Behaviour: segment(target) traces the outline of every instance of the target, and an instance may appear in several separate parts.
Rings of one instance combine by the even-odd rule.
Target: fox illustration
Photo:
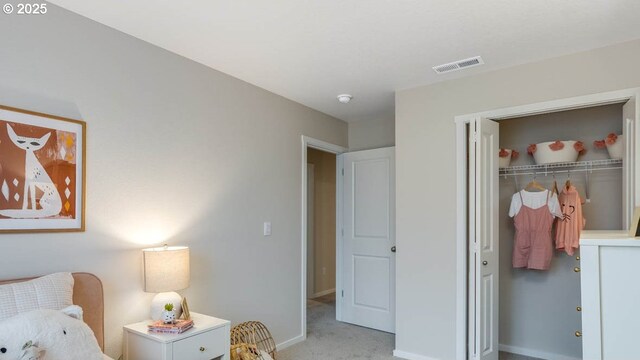
[[[8,209],[0,210],[0,215],[12,218],[43,218],[58,215],[62,208],[62,203],[60,195],[55,185],[46,171],[33,152],[39,150],[47,143],[52,132],[50,132],[39,138],[31,138],[17,135],[11,126],[7,123],[7,130],[9,137],[14,145],[26,152],[24,176],[25,174],[22,209]],[[36,189],[42,190],[43,194],[39,202],[41,209],[37,209],[36,204]],[[29,208],[29,196],[31,200],[31,208]]]

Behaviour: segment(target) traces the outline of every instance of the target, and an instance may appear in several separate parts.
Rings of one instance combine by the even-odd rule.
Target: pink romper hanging
[[[547,189],[547,195],[546,204],[539,208],[534,209],[525,205],[521,192],[518,193],[522,202],[522,205],[518,213],[514,216],[515,229],[515,239],[512,262],[514,268],[525,268],[539,270],[549,270],[550,264],[553,253],[553,245],[551,235],[551,230],[554,218],[549,206],[549,192]]]
[[[556,227],[555,242],[557,250],[564,250],[568,255],[572,256],[579,245],[580,234],[586,223],[582,213],[582,202],[578,192],[574,186],[570,186],[569,189],[563,187],[561,192],[558,197],[561,208],[563,214],[563,218],[558,220]]]

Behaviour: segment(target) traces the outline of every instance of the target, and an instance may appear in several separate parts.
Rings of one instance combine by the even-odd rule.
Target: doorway
[[[469,359],[488,360],[498,359],[499,343],[498,295],[499,271],[498,263],[499,241],[498,210],[499,206],[498,169],[498,150],[499,139],[498,122],[505,119],[559,112],[565,110],[585,108],[608,104],[623,103],[623,132],[627,150],[624,161],[623,178],[622,221],[625,228],[629,212],[638,201],[637,157],[633,151],[638,133],[638,105],[636,101],[640,93],[639,88],[614,92],[598,94],[467,115],[457,117],[457,185],[459,196],[457,200],[457,288],[458,292],[457,315],[457,360]],[[539,354],[519,352],[524,355],[545,355]]]
[[[395,147],[359,151],[347,153],[346,149],[329,143],[302,136],[302,245],[301,262],[302,278],[301,305],[302,334],[287,345],[305,340],[307,336],[307,299],[335,291],[335,320],[391,333],[395,332]],[[333,265],[325,260],[318,260],[315,253],[327,249],[317,245],[319,215],[315,214],[319,200],[315,195],[312,199],[310,193],[318,194],[318,164],[309,163],[319,154],[335,159],[335,194],[334,198],[335,214],[334,230],[335,254]],[[327,279],[334,269],[334,284]],[[312,236],[313,248],[307,239]],[[307,269],[312,268],[313,274],[307,274]],[[325,234],[330,225],[322,229]],[[311,210],[310,202],[316,203]]]
[[[317,149],[309,148],[307,152],[307,300],[312,300],[335,293],[336,265],[336,154],[323,151]]]
[[[338,185],[338,176],[336,172],[337,156],[347,151],[346,148],[320,140],[302,135],[302,161],[301,168],[302,172],[301,241],[301,301],[301,334],[283,347],[286,347],[307,339],[307,300],[316,296],[330,296],[332,291],[339,287],[337,275],[340,271],[340,267],[336,262],[340,252],[340,243],[337,228],[342,215],[338,200],[342,197],[341,189]],[[323,192],[334,189],[333,208],[334,219],[333,224],[328,220],[326,214],[322,214],[322,223],[326,225],[318,228],[316,211],[317,205],[316,190],[324,187]],[[316,262],[316,249],[322,246],[316,246],[316,238],[318,229],[324,238],[332,238],[334,242],[333,249],[334,254],[332,269],[329,269],[331,263],[325,259]],[[333,162],[333,181],[327,178],[326,164],[318,167],[313,158],[326,158],[326,162]],[[323,179],[324,185],[319,187],[316,172],[322,172],[325,168]],[[340,307],[336,306],[335,318],[340,320]],[[333,227],[333,237],[327,234],[327,230]],[[330,273],[333,273],[333,280],[328,279]],[[318,276],[321,281],[315,281]],[[313,246],[308,245],[311,241]],[[323,266],[325,274],[323,275]],[[311,268],[311,272],[307,271]]]

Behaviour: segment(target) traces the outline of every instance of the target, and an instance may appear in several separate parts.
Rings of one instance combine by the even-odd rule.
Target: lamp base
[[[175,313],[176,315],[176,319],[180,318],[182,311],[181,305],[182,297],[178,293],[174,292],[166,292],[162,293],[158,293],[152,300],[150,309],[150,313],[151,319],[155,321],[161,319],[164,306],[169,303],[173,304]]]

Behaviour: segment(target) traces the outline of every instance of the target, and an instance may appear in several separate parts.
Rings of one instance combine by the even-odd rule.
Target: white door
[[[386,148],[348,153],[341,155],[344,170],[343,181],[343,211],[342,282],[342,291],[338,293],[342,308],[342,321],[391,333],[395,333],[395,147]]]
[[[499,193],[498,180],[499,128],[498,123],[487,119],[478,119],[471,123],[469,141],[470,205],[469,209],[470,261],[469,266],[471,275],[470,284],[473,288],[470,299],[471,317],[469,326],[473,329],[470,339],[470,358],[480,360],[498,360],[499,351],[498,346],[499,285],[498,226],[499,217],[498,204],[498,197]]]
[[[625,165],[623,168],[623,206],[624,210],[623,217],[623,228],[628,229],[635,208],[640,202],[640,194],[635,190],[638,179],[640,169],[629,165],[634,163],[638,152],[636,140],[640,134],[640,129],[637,128],[636,109],[638,105],[635,99],[631,99],[623,105],[623,127],[625,152],[624,157]]]

